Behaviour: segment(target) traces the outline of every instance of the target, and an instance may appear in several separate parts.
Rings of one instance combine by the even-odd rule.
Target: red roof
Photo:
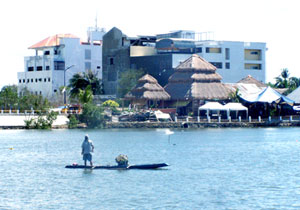
[[[51,36],[33,45],[29,47],[29,49],[33,49],[47,47],[51,47],[60,45],[60,38],[79,38],[71,34],[56,34],[58,35]]]

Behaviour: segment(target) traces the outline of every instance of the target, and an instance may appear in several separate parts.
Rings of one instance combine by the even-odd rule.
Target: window
[[[28,67],[28,71],[34,71],[34,67]]]
[[[85,62],[85,70],[91,70],[91,62]]]
[[[58,90],[54,89],[54,93],[58,92],[56,91]]]
[[[27,83],[29,83],[29,81],[31,80],[27,79]]]
[[[44,55],[50,55],[50,51],[44,51]]]
[[[23,79],[23,83],[25,83],[25,79]]]
[[[258,55],[258,52],[257,51],[253,51],[249,53],[252,55]]]
[[[42,82],[42,78],[39,78],[39,82]]]
[[[110,58],[109,61],[110,65],[113,65],[114,63],[114,58]]]
[[[31,79],[31,83],[33,83],[33,79]]]
[[[54,70],[65,70],[65,62],[63,61],[54,61]]]
[[[43,67],[41,66],[37,66],[37,71],[42,71],[43,69]]]
[[[91,50],[87,49],[85,51],[85,58],[86,60],[90,60],[91,58]]]
[[[225,59],[228,60],[230,59],[230,49],[229,48],[225,48]]]
[[[49,83],[51,80],[49,76],[48,81]]]
[[[22,81],[23,80],[19,79],[19,83],[22,83]]]
[[[48,79],[44,78],[44,82],[47,82],[47,80]]]
[[[42,91],[40,91],[40,95],[42,95]]]
[[[220,48],[216,48],[206,47],[206,53],[222,53],[222,49]]]
[[[37,77],[35,80],[36,84],[38,81]]]
[[[217,68],[220,69],[222,69],[222,62],[209,62]]]
[[[97,66],[97,69],[101,69],[101,67],[99,66]]]
[[[46,66],[46,70],[50,70],[50,66]]]
[[[248,70],[261,70],[262,68],[261,64],[245,64],[245,69]]]
[[[202,53],[202,47],[197,47],[195,52],[198,53]]]
[[[226,69],[230,69],[230,63],[225,63],[225,67]]]

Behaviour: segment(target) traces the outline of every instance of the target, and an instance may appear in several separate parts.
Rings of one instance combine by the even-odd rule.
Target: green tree
[[[80,90],[85,90],[90,84],[93,95],[99,95],[104,93],[103,90],[102,80],[97,77],[98,72],[94,72],[90,70],[86,72],[81,72],[74,74],[72,78],[69,81],[70,95],[74,98],[78,97]]]
[[[19,106],[20,110],[30,110],[31,108],[35,110],[39,110],[43,111],[47,110],[50,106],[50,104],[47,98],[44,98],[40,95],[34,95],[28,92],[27,93],[23,95],[23,96],[19,98]]]
[[[83,105],[83,109],[82,113],[79,118],[81,122],[86,124],[88,128],[102,128],[105,123],[104,113],[104,109],[91,103],[87,103]]]
[[[141,78],[144,74],[145,73],[144,70],[140,69],[139,70],[133,69],[128,69],[128,70],[121,73],[119,78],[118,85],[118,94],[121,98],[125,96],[128,92],[132,90],[137,83],[139,78]]]
[[[290,74],[289,73],[288,69],[286,68],[285,68],[281,70],[281,74],[277,77],[275,77],[276,83],[275,82],[275,87],[280,88],[288,88],[289,86],[289,81],[288,79]]]
[[[79,89],[79,92],[78,97],[81,104],[84,104],[92,102],[93,98],[93,94],[91,85],[89,85],[83,90]]]
[[[4,109],[11,109],[9,108],[17,109],[18,103],[18,93],[17,86],[15,85],[4,86],[1,90],[0,93],[0,106]]]
[[[118,108],[119,106],[119,104],[113,100],[107,100],[101,104],[103,105],[101,106],[105,107],[114,108]]]
[[[230,93],[229,96],[230,100],[233,102],[240,102],[240,95],[239,90],[237,87],[236,91]]]

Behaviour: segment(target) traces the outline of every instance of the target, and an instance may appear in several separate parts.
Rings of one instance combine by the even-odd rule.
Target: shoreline
[[[276,121],[272,122],[266,121],[260,122],[107,122],[103,129],[141,129],[139,128],[146,129],[166,128],[173,129],[181,128],[188,129],[193,129],[216,128],[248,128],[271,127],[295,127],[300,126],[300,121]],[[16,125],[8,126],[10,125],[0,126],[0,130],[14,130],[12,129],[21,130],[35,130],[33,129],[29,129],[24,126]],[[69,129],[67,125],[53,125],[51,129]],[[89,129],[82,125],[78,125],[77,129]]]

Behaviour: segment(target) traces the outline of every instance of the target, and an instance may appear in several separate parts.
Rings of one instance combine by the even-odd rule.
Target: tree
[[[93,94],[91,85],[89,85],[84,89],[86,90],[83,90],[79,89],[79,92],[78,97],[81,104],[84,104],[92,102],[93,98]]]
[[[289,86],[289,81],[288,79],[290,74],[289,73],[287,68],[285,68],[281,70],[281,74],[277,77],[275,77],[276,80],[275,87],[280,88],[288,88]]]
[[[101,107],[99,107],[91,103],[87,103],[83,105],[83,110],[82,114],[78,117],[80,117],[80,122],[82,122],[86,124],[88,128],[98,128],[103,127],[103,126],[105,123],[104,113],[104,109]]]
[[[86,72],[81,72],[74,74],[72,78],[69,81],[70,93],[71,97],[76,98],[74,97],[78,97],[80,90],[85,90],[90,84],[93,95],[99,95],[104,93],[103,90],[102,81],[97,76],[98,72],[94,72],[90,70]]]
[[[132,69],[128,69],[128,70],[121,73],[118,83],[118,94],[121,98],[125,96],[128,92],[132,90],[132,88],[136,85],[139,78],[141,78],[144,73],[145,73],[144,70],[140,69],[141,70]]]
[[[16,85],[12,85],[10,86],[5,86],[1,89],[0,96],[0,104],[2,108],[7,109],[13,108],[16,109],[18,104],[18,94],[17,87]]]

